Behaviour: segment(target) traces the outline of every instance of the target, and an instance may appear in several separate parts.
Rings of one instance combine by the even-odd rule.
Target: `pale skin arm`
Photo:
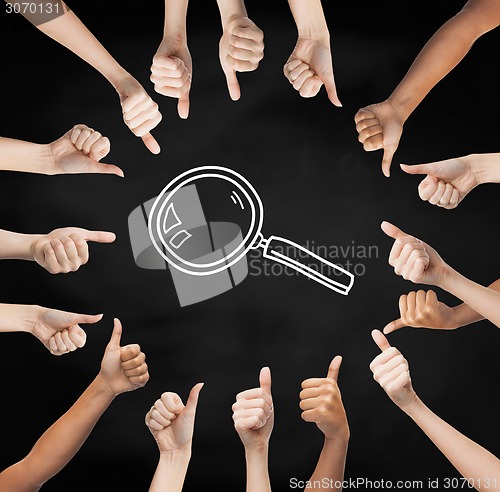
[[[118,93],[122,105],[124,122],[136,136],[141,137],[148,149],[155,154],[160,153],[160,147],[154,138],[149,132],[158,125],[161,120],[161,115],[158,110],[158,106],[151,99],[136,79],[129,74],[111,55],[86,27],[72,11],[68,10],[64,14],[46,22],[36,25],[39,30],[74,53],[101,73],[112,85]],[[68,8],[62,3],[65,10]]]
[[[420,290],[417,292],[410,292],[409,294],[401,296],[399,301],[400,317],[386,325],[383,332],[387,334],[407,326],[418,328],[424,328],[452,330],[475,323],[485,318],[464,303],[454,307],[450,307],[439,301],[435,292],[431,290],[427,291]],[[491,284],[488,288],[500,293],[500,279]]]
[[[103,231],[90,231],[85,229],[70,227],[55,230],[46,235],[30,234],[22,234],[0,230],[0,259],[16,259],[34,261],[53,274],[74,272],[88,262],[89,256],[88,242],[111,243],[117,238],[114,233]]]
[[[86,334],[79,324],[94,324],[102,319],[102,315],[85,315],[61,311],[33,305],[20,305],[0,304],[0,332],[24,332],[35,335],[53,355],[61,355],[71,352],[83,347],[86,342]]]
[[[389,256],[389,264],[394,267],[395,273],[412,282],[438,286],[460,299],[473,310],[500,328],[500,292],[484,286],[469,280],[449,266],[432,247],[415,237],[405,233],[395,226],[387,222],[382,222],[382,228],[384,232],[395,240]]]
[[[271,373],[269,367],[263,367],[260,372],[259,379],[260,387],[244,391],[238,394],[232,407],[234,426],[244,446],[247,472],[246,492],[271,492],[271,487],[268,468],[268,461],[269,441],[274,425],[274,410],[271,389]]]
[[[0,170],[6,170],[50,175],[61,174],[76,174],[87,173],[114,174],[123,177],[123,171],[116,166],[98,162],[110,152],[110,141],[98,132],[82,124],[75,126],[60,138],[49,144],[39,144],[7,138],[0,137]]]
[[[181,492],[191,456],[196,411],[199,395],[204,383],[198,383],[192,389],[185,406],[177,393],[165,392],[154,404],[146,416],[145,421],[157,444],[160,452],[160,458],[149,491],[154,492]]]
[[[419,399],[412,386],[408,363],[397,349],[391,346],[383,334],[375,329],[372,334],[374,340],[382,352],[372,362],[370,366],[376,380],[399,408],[412,418],[415,422],[464,478],[468,479],[476,490],[491,490],[494,481],[500,481],[500,460],[488,451],[459,432],[436,415]]]
[[[0,489],[5,490],[16,490],[16,492],[36,492],[46,482],[66,466],[82,446],[97,422],[116,396],[124,392],[134,390],[145,385],[149,377],[143,355],[138,345],[119,347],[122,328],[119,321],[115,319],[115,325],[111,339],[106,349],[99,374],[73,406],[54,424],[44,433],[24,459],[3,471],[0,475]]]
[[[321,0],[287,0],[298,30],[298,40],[294,49],[284,67],[284,74],[295,89],[303,97],[307,98],[316,96],[324,84],[330,101],[336,106],[341,107],[342,105],[338,97],[334,78],[332,58],[330,46],[330,34],[324,14]]]
[[[322,484],[325,479],[334,484],[343,481],[347,451],[350,433],[346,415],[342,402],[339,388],[337,383],[342,360],[342,356],[336,356],[331,362],[326,379],[312,378],[302,382],[302,390],[300,394],[302,417],[306,422],[314,422],[325,436],[324,444],[316,467],[310,479],[311,490],[321,490],[323,487],[315,488],[314,483]],[[330,490],[340,491],[342,489],[334,487]]]

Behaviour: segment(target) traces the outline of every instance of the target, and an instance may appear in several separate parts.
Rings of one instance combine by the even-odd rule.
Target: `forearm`
[[[37,26],[38,29],[74,53],[92,66],[97,70],[116,88],[120,81],[129,75],[115,60],[71,10],[62,15],[50,21]]]
[[[159,461],[150,487],[149,492],[181,492],[182,490],[189,463],[191,455],[190,451],[188,452],[161,452]]]
[[[321,454],[314,472],[310,479],[311,490],[323,490],[325,482],[332,485],[327,490],[339,491],[343,489],[334,486],[343,481],[349,437],[339,439],[325,439],[324,445]],[[315,487],[315,484],[319,484],[319,487]]]
[[[266,448],[253,450],[245,450],[247,473],[246,492],[271,492],[271,487],[268,468],[268,446],[264,447]]]
[[[8,490],[16,490],[16,492],[29,492],[38,490],[44,483],[60,471],[73,457],[85,441],[100,417],[107,408],[114,398],[108,386],[98,376],[90,385],[72,407],[41,436],[28,455],[22,460],[4,471],[0,477],[0,485]]]
[[[494,289],[482,286],[466,278],[451,268],[444,278],[440,286],[460,299],[471,309],[480,316],[487,319],[500,328],[500,292],[496,289],[500,289],[498,281],[493,284],[496,288]]]
[[[288,0],[289,5],[297,27],[299,37],[308,39],[327,38],[329,39],[329,30],[325,18],[322,5],[321,0]]]
[[[406,120],[434,86],[450,72],[467,54],[475,41],[485,32],[484,19],[488,14],[488,10],[479,8],[465,8],[442,26],[427,43],[414,61],[407,74],[393,92],[389,99],[403,120]],[[472,3],[482,3],[480,2],[468,2]]]
[[[164,32],[164,37],[169,37],[171,38],[185,40],[187,37],[186,23],[188,3],[189,0],[165,0],[165,9]]]
[[[223,26],[224,26],[234,17],[247,17],[247,13],[244,1],[242,0],[217,0]]]
[[[38,306],[26,305],[0,304],[0,332],[26,332],[31,333],[39,312],[42,309]]]
[[[51,155],[47,145],[42,145],[18,140],[0,137],[0,170],[7,170],[45,174],[49,166]]]
[[[500,156],[499,152],[494,154],[474,154],[466,157],[470,162],[470,166],[479,184],[490,183],[500,183]]]
[[[500,482],[500,460],[488,451],[459,432],[436,415],[417,398],[406,412],[446,457],[464,478],[469,479],[477,490],[481,490],[484,482],[496,480]]]
[[[32,248],[33,241],[41,236],[37,235],[32,235],[16,233],[3,230],[0,229],[0,259],[17,259],[34,261],[34,258]]]

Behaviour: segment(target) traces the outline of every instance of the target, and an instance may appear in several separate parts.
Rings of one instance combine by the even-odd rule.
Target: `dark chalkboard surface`
[[[33,338],[23,334],[3,334],[1,340],[3,366],[1,464],[3,468],[24,457],[38,437],[74,402],[97,372],[116,315],[124,324],[124,343],[141,343],[152,377],[145,389],[117,397],[74,460],[43,488],[48,491],[147,490],[157,462],[157,448],[144,423],[144,415],[163,391],[175,391],[185,398],[193,383],[204,381],[196,423],[193,454],[184,490],[244,490],[245,469],[243,448],[231,422],[231,405],[238,392],[257,385],[260,367],[272,367],[276,420],[271,442],[270,469],[273,491],[289,491],[291,478],[309,479],[321,449],[322,435],[315,425],[302,422],[297,398],[303,378],[325,376],[333,355],[344,355],[339,384],[352,430],[345,479],[424,480],[459,475],[411,420],[396,408],[373,379],[368,366],[378,351],[369,332],[398,317],[398,297],[418,287],[395,275],[387,260],[392,241],[380,231],[381,220],[389,220],[433,245],[454,268],[485,285],[499,278],[498,186],[486,185],[474,191],[454,212],[422,203],[417,194],[418,177],[405,175],[396,164],[428,162],[473,153],[499,152],[497,109],[500,105],[497,75],[499,32],[493,32],[478,41],[464,61],[434,89],[408,121],[388,180],[380,171],[381,152],[365,153],[358,141],[353,119],[358,108],[386,99],[426,41],[439,26],[461,8],[461,1],[419,2],[417,6],[336,2],[324,7],[331,32],[335,73],[342,110],[329,103],[324,90],[314,99],[302,100],[281,73],[297,37],[287,2],[247,1],[248,14],[266,33],[266,55],[258,71],[240,76],[242,99],[236,103],[230,101],[218,59],[220,24],[216,5],[192,1],[189,12],[189,44],[195,65],[189,120],[178,119],[175,101],[154,93],[148,70],[162,34],[163,5],[158,1],[102,11],[99,2],[74,2],[70,5],[121,64],[137,77],[160,105],[164,118],[154,133],[163,149],[159,157],[150,154],[122,123],[119,102],[111,86],[96,71],[40,33],[19,15],[1,15],[2,62],[0,135],[38,142],[51,142],[77,123],[85,123],[111,138],[112,149],[105,161],[122,166],[127,176],[41,176],[3,172],[0,177],[0,228],[21,232],[48,232],[56,227],[75,226],[113,231],[118,235],[114,245],[92,245],[90,263],[74,274],[52,276],[33,263],[8,261],[0,262],[0,300],[6,303],[35,304],[77,312],[106,314],[100,324],[88,327],[87,347],[70,355],[54,358]],[[126,221],[132,209],[155,196],[177,174],[200,165],[222,165],[238,171],[258,189],[265,207],[264,233],[279,235],[324,252],[358,275],[350,296],[344,297],[302,277],[250,256],[248,277],[237,287],[208,301],[180,308],[169,271],[140,270],[134,263]],[[404,329],[389,337],[410,362],[414,387],[428,406],[463,433],[498,455],[498,330],[487,321],[451,333]],[[459,301],[439,290],[440,299],[454,306]]]

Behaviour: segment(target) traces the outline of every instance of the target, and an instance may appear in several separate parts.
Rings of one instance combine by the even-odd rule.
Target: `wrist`
[[[327,24],[324,20],[309,23],[299,24],[297,26],[298,35],[299,39],[303,39],[321,42],[329,46],[330,42],[330,36]]]
[[[133,76],[121,67],[117,67],[111,74],[105,75],[106,79],[110,82],[116,91],[119,92],[119,88],[123,81],[130,78],[134,78]]]
[[[500,183],[500,154],[472,154],[461,158],[469,168],[476,179],[478,184],[493,183]]]
[[[40,306],[32,305],[0,304],[0,331],[11,332],[20,332],[33,333],[33,329],[36,322],[42,309]]]
[[[93,383],[98,388],[100,393],[101,393],[111,401],[118,395],[111,387],[104,376],[103,376],[101,372],[99,372],[99,373],[96,377]]]
[[[337,433],[330,435],[325,435],[325,445],[339,444],[346,445],[346,447],[349,442],[350,438],[350,432],[348,428],[347,429]]]
[[[191,445],[178,449],[160,450],[160,460],[167,462],[170,464],[177,463],[186,463],[190,461],[191,457]]]
[[[407,99],[402,99],[393,93],[387,100],[387,101],[392,107],[400,119],[402,124],[404,124],[414,109],[409,105],[410,101]]]
[[[246,17],[248,16],[246,8],[244,2],[241,0],[218,0],[217,3],[218,3],[223,29],[225,31],[230,27],[231,23],[237,20],[242,17]]]
[[[421,401],[419,397],[415,394],[415,396],[413,400],[407,405],[400,407],[409,417],[413,419],[417,418],[419,414],[425,407],[424,403]]]
[[[440,281],[438,282],[437,286],[453,294],[454,289],[454,285],[463,277],[456,271],[452,268],[450,266],[446,265],[442,272]]]
[[[245,446],[245,455],[248,457],[267,457],[269,449],[269,443],[266,441],[265,443],[261,443],[254,445],[249,446]]]

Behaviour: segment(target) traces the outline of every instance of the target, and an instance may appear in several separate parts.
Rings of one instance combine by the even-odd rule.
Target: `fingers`
[[[271,395],[271,372],[269,367],[265,367],[261,369],[259,377],[259,382],[260,386],[264,391],[270,395]]]
[[[179,117],[186,119],[189,114],[189,93],[191,86],[192,75],[189,69],[184,62],[184,61],[177,57],[158,54],[153,59],[153,64],[151,68],[151,76],[150,78],[154,85],[155,91],[163,95],[179,99],[178,108]]]
[[[386,338],[383,333],[378,330],[373,330],[371,334],[374,341],[380,349],[383,352],[390,348],[391,346]]]
[[[177,416],[183,411],[185,407],[183,403],[181,398],[176,393],[170,392],[166,392],[161,395],[161,400],[167,411]]]
[[[77,348],[81,348],[85,345],[87,336],[86,337],[86,333],[80,326],[76,325],[74,325],[69,328],[68,329],[68,334],[71,341],[75,346]]]
[[[121,338],[122,332],[122,325],[119,319],[115,317],[114,321],[114,325],[112,333],[110,340],[108,344],[108,347],[114,349],[119,349],[120,347]]]
[[[228,70],[225,74],[229,93],[230,97],[233,101],[238,101],[241,96],[241,92],[239,83],[236,74],[235,70]]]
[[[100,133],[85,125],[80,124],[74,126],[69,135],[70,140],[77,149],[95,160],[98,161],[107,155],[110,150],[110,142],[108,138],[101,135]]]
[[[145,420],[146,425],[150,428],[151,431],[156,431],[158,432],[171,425],[183,408],[182,402],[179,396],[174,393],[163,393],[160,399],[157,400],[146,415]]]
[[[294,88],[294,89],[298,91],[302,97],[307,98],[316,96],[322,87],[323,83],[314,71],[310,67],[309,65],[298,59],[294,59],[287,63],[284,68],[284,73],[287,78]]]
[[[243,400],[262,399],[270,406],[272,406],[272,398],[270,394],[262,388],[254,388],[239,393],[236,397],[236,401]]]
[[[318,386],[304,389],[299,393],[300,401],[299,406],[302,411],[301,418],[307,422],[314,422],[318,424],[324,424],[331,423],[338,411],[341,405],[340,391],[334,378],[317,379]],[[303,382],[302,387],[307,386],[308,382]]]
[[[342,362],[342,356],[338,355],[331,361],[328,371],[327,378],[333,379],[338,382],[338,378],[340,369]]]
[[[272,399],[267,391],[262,388],[257,388],[253,390],[248,390],[237,395],[236,401],[232,406],[235,429],[239,432],[253,429],[256,430],[264,426],[271,415],[273,411],[273,404]]]
[[[120,349],[120,360],[121,368],[125,377],[127,377],[130,382],[133,386],[133,389],[144,386],[149,379],[148,366],[145,361],[146,359],[145,355],[138,344],[134,344],[123,347],[119,346],[120,341],[119,338],[112,346],[113,349]],[[121,323],[120,325],[120,337],[121,335]],[[115,332],[113,334],[114,337]]]
[[[448,209],[452,209],[458,206],[460,199],[460,193],[451,183],[447,183],[432,176],[428,175],[420,184],[418,189],[420,198],[424,201],[427,201],[433,205]]]

